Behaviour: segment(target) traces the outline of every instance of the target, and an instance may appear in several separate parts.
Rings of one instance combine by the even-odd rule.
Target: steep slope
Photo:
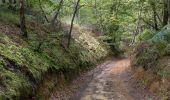
[[[57,81],[53,82],[50,81],[48,86],[44,89],[51,89],[58,86],[62,80],[68,81],[77,76],[82,72],[90,68],[90,66],[94,65],[108,54],[107,49],[102,44],[104,43],[99,43],[96,38],[89,35],[88,38],[84,37],[73,39],[70,48],[66,48],[66,43],[67,37],[65,37],[63,32],[52,32],[40,23],[38,23],[32,19],[32,17],[26,15],[27,21],[28,40],[24,38],[20,36],[19,19],[18,15],[14,12],[3,7],[0,9],[6,9],[5,12],[0,12],[0,99],[4,100],[9,99],[9,100],[18,99],[25,99],[42,98],[42,96],[48,96],[48,93],[53,90],[48,90],[47,94],[40,93],[37,95],[38,90],[39,92],[42,85],[48,83],[45,81],[49,81],[46,76],[50,76],[57,79]],[[63,78],[58,78],[63,75]],[[83,42],[85,39],[86,43]],[[91,40],[90,43],[88,42],[89,40]]]
[[[162,96],[162,100],[169,100],[170,98],[170,62],[169,64],[170,59],[169,55],[170,33],[170,28],[167,24],[160,32],[156,33],[155,33],[146,40],[141,42],[135,49],[132,56],[132,66],[136,71],[136,76],[140,83],[146,87],[152,92],[154,92],[158,93],[161,98]]]

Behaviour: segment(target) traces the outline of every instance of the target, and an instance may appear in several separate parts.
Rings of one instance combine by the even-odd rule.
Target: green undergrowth
[[[147,32],[146,34],[144,31],[144,34],[142,32],[141,34],[145,35],[147,36],[146,37],[146,38],[143,38],[143,41],[139,42],[137,46],[134,51],[135,56],[134,54],[134,56],[138,59],[135,59],[134,66],[143,66],[143,67],[145,66],[147,70],[150,66],[150,68],[154,68],[154,67],[151,63],[155,64],[158,63],[158,60],[167,56],[169,56],[169,50],[170,40],[169,42],[170,38],[170,30],[169,26],[165,26],[161,31],[156,33],[155,32],[153,36],[151,36],[147,35]],[[154,33],[150,33],[148,32],[148,34],[153,34]],[[139,35],[141,36],[143,35]],[[144,37],[145,37],[146,36],[143,36]]]
[[[46,80],[46,76],[53,73],[60,73],[66,75],[64,80],[70,79],[74,79],[72,77],[76,77],[79,73],[83,72],[91,67],[95,65],[103,58],[108,55],[108,51],[102,43],[98,42],[97,38],[95,38],[87,33],[83,32],[78,39],[73,39],[69,48],[67,48],[67,38],[63,32],[50,32],[44,25],[39,26],[38,24],[32,23],[32,26],[28,21],[27,29],[28,35],[28,39],[24,39],[18,34],[8,34],[0,30],[0,100],[13,100],[32,99],[33,96],[35,96],[39,86],[42,82]],[[19,20],[16,14],[9,10],[4,12],[0,12],[0,19],[7,18],[1,23],[11,23],[6,26],[10,31],[10,25],[14,25],[12,27],[17,29],[12,32],[15,33],[21,30],[17,28],[16,24]],[[60,80],[59,78],[56,84],[60,84]],[[9,16],[13,15],[13,17]],[[2,8],[0,8],[3,11]]]
[[[152,88],[155,80],[158,81],[159,81],[159,86],[157,86],[157,90],[153,91],[156,92],[162,93],[161,97],[162,96],[168,99],[170,96],[170,91],[167,89],[170,88],[169,82],[170,82],[169,77],[170,79],[170,63],[169,65],[170,57],[169,52],[170,38],[170,28],[168,25],[166,26],[160,30],[160,32],[155,33],[151,33],[153,35],[147,35],[150,34],[149,32],[140,33],[144,35],[139,35],[147,38],[141,38],[143,39],[142,41],[138,43],[138,45],[135,49],[133,53],[132,60],[132,67],[137,70],[141,68],[141,67],[145,69],[146,72],[152,76],[152,78],[148,80],[146,85]],[[145,77],[149,79],[149,75]],[[158,87],[163,87],[161,88]],[[167,93],[164,93],[165,92]]]
[[[13,24],[15,24],[19,22],[19,17],[16,12],[13,11],[9,9],[7,9],[6,5],[0,5],[0,19],[1,19],[5,22],[9,22]]]
[[[50,70],[56,71],[56,72],[60,70],[75,70],[80,71],[87,68],[90,66],[97,64],[97,60],[98,62],[102,57],[98,56],[93,52],[87,49],[85,49],[79,45],[75,45],[73,42],[68,51],[66,47],[64,47],[60,46],[59,41],[59,40],[54,41],[50,42],[50,41],[42,43],[40,50],[34,49],[38,43],[36,43],[38,41],[34,41],[35,43],[32,43],[28,42],[28,44],[24,46],[18,45],[20,44],[14,43],[13,43],[9,37],[5,36],[2,41],[3,41],[0,45],[0,54],[2,58],[1,59],[1,68],[0,79],[2,83],[2,86],[0,83],[0,85],[3,89],[0,93],[0,98],[11,99],[9,100],[16,99],[17,99],[23,96],[27,96],[31,93],[33,89],[33,85],[40,84],[40,83],[43,79],[45,74]]]
[[[4,100],[8,99],[12,100],[13,99],[18,99],[23,96],[27,96],[33,91],[31,91],[33,88],[33,84],[37,84],[41,80],[43,79],[43,74],[45,73],[52,67],[57,69],[57,65],[54,66],[52,61],[49,59],[48,55],[44,53],[40,53],[32,51],[32,50],[25,47],[18,46],[14,43],[11,42],[9,38],[6,38],[4,42],[7,42],[5,43],[0,43],[0,46],[1,68],[0,78],[1,82],[0,87],[2,87],[1,95],[0,98],[4,99]],[[24,93],[24,94],[21,93],[25,92]]]

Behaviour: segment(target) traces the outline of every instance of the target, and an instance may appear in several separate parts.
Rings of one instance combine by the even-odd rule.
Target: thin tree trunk
[[[162,26],[162,22],[163,23],[161,18],[160,17],[158,13],[156,13],[156,15],[158,19]]]
[[[20,23],[21,33],[23,36],[27,38],[27,33],[26,29],[25,20],[24,7],[24,0],[20,0]]]
[[[168,12],[169,16],[167,17],[170,17],[170,0],[168,0],[167,4],[168,2]],[[170,24],[170,19],[169,22]]]
[[[42,5],[41,0],[39,0],[39,6],[43,14],[46,21],[49,22],[49,21],[43,9]]]
[[[71,23],[70,31],[69,31],[68,44],[68,48],[70,45],[71,39],[71,35],[74,23],[74,21],[76,14],[77,13],[80,1],[81,0],[77,0],[77,2],[73,15]]]
[[[160,30],[158,28],[157,19],[156,6],[154,2],[152,5],[153,14],[154,22],[155,31],[156,30]]]
[[[12,4],[12,0],[9,0],[9,4]]]
[[[16,4],[16,0],[14,0],[13,3]]]
[[[2,1],[2,3],[5,3],[7,1],[3,0]]]
[[[65,0],[60,0],[59,7],[54,17],[51,21],[51,25],[54,30],[55,28],[55,21],[58,17],[61,7],[62,9],[63,1]]]
[[[135,36],[141,32],[140,29],[140,25],[141,15],[142,9],[140,9],[140,11],[138,15],[138,20],[137,18],[136,26],[135,35],[133,36]]]
[[[8,5],[9,9],[12,9],[12,0],[9,0],[9,7]]]
[[[156,14],[154,11],[154,24],[155,30],[159,30],[158,27]]]
[[[166,0],[164,0],[164,9],[163,13],[164,11],[163,16],[163,26],[167,25],[168,23],[169,16],[168,9],[168,1]]]
[[[78,10],[76,14],[77,23],[80,24],[79,21],[80,23],[80,10]],[[78,7],[79,9],[81,8],[79,7]]]

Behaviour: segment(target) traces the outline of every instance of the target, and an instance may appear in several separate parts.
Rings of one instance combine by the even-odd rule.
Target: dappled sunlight
[[[0,100],[83,100],[170,100],[170,6],[170,0],[0,0]],[[158,93],[158,96],[148,92]]]
[[[89,61],[91,60],[92,61],[95,59],[101,58],[106,56],[107,54],[108,56],[109,51],[106,47],[106,45],[104,45],[104,43],[97,41],[99,40],[90,34],[94,34],[95,33],[91,33],[87,31],[84,31],[80,30],[79,33],[77,33],[78,34],[80,35],[76,38],[75,37],[75,41],[83,46],[87,51],[82,52],[81,56],[83,57],[80,57],[86,60]],[[74,33],[74,30],[73,33],[73,34],[76,34],[76,33]],[[87,56],[88,55],[90,56]]]
[[[117,61],[114,65],[111,66],[113,66],[110,72],[111,73],[115,74],[119,74],[123,73],[128,70],[130,69],[130,60],[128,59],[125,59]]]

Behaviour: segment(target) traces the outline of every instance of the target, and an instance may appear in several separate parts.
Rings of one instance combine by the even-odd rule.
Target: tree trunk
[[[20,0],[20,23],[21,33],[23,36],[27,38],[27,33],[26,29],[25,20],[24,7],[24,0]]]
[[[12,4],[12,0],[9,0],[9,4]]]
[[[163,26],[167,25],[168,23],[169,16],[168,9],[168,1],[166,0],[164,0],[164,4],[163,15]]]
[[[14,0],[13,3],[16,4],[16,0]]]
[[[168,0],[167,4],[168,2],[168,12],[170,18],[170,0]],[[170,24],[170,19],[169,22]]]
[[[9,0],[9,4],[8,8],[11,9],[12,9],[12,0]]]
[[[77,24],[80,24],[80,10],[78,10],[76,14]],[[78,7],[79,9],[81,8],[79,7]]]
[[[155,2],[153,2],[152,7],[153,13],[154,25],[155,30],[160,30],[158,28],[157,19],[157,15]]]
[[[46,21],[49,22],[49,21],[43,9],[42,5],[41,0],[39,0],[39,6],[41,10]]]
[[[74,21],[76,14],[77,13],[80,1],[81,0],[77,0],[76,6],[74,11],[71,23],[70,31],[69,31],[68,44],[68,48],[70,45],[71,39],[71,35],[74,23]]]
[[[2,1],[2,3],[5,3],[7,1],[3,0]]]
[[[54,30],[55,28],[55,22],[58,17],[61,7],[62,9],[63,1],[65,0],[60,0],[59,6],[57,11],[54,17],[51,22],[51,26]]]

